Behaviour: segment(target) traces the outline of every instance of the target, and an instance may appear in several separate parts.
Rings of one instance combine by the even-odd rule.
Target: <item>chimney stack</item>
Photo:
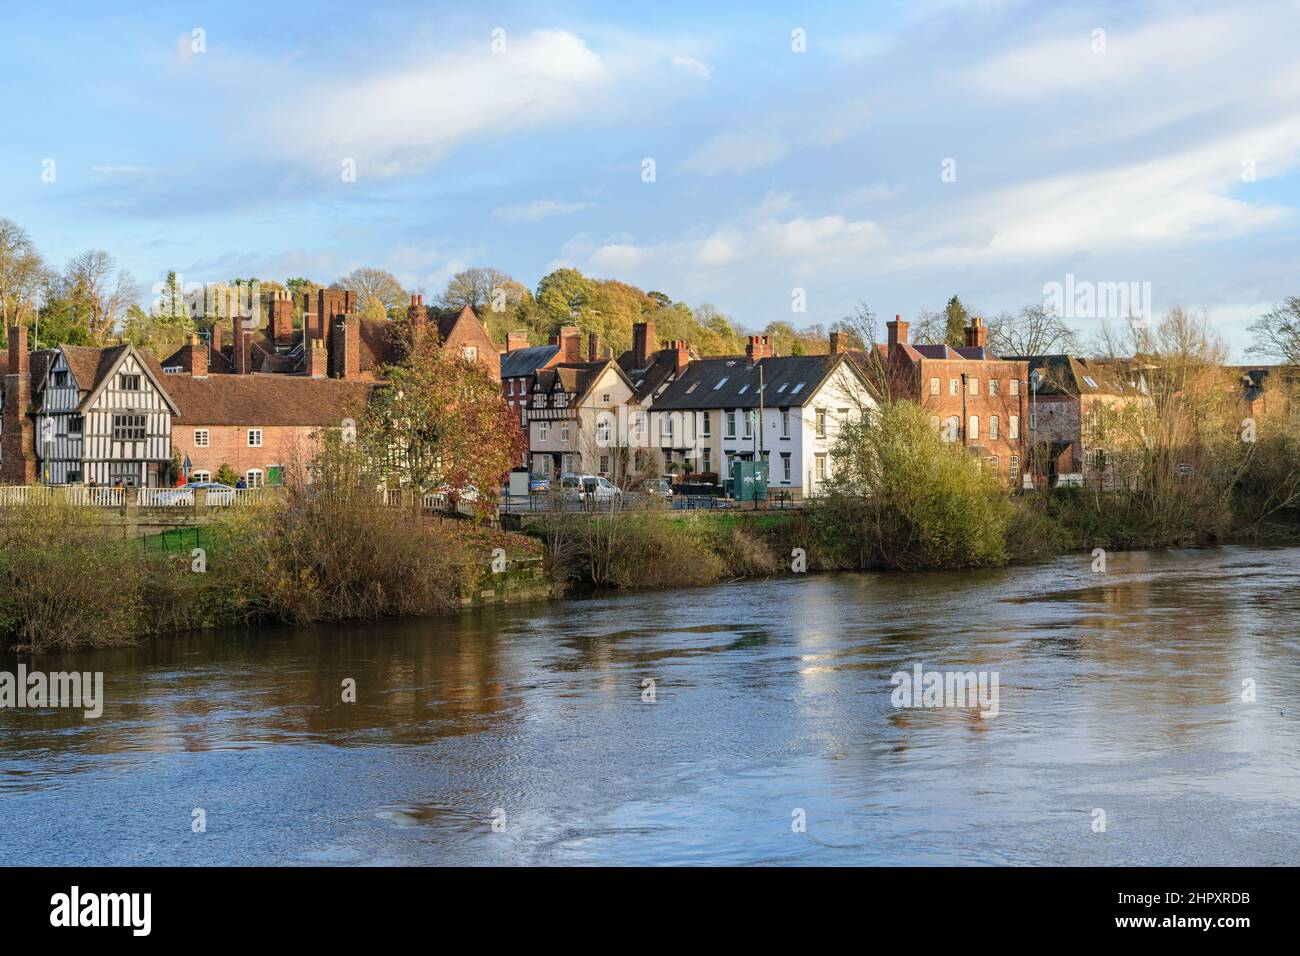
[[[775,357],[768,336],[749,335],[746,353],[748,363],[752,365],[764,357]]]
[[[407,313],[413,347],[423,340],[427,327],[428,314],[423,302],[422,294],[411,294],[411,302],[408,308]]]
[[[31,396],[31,384],[30,363],[27,346],[27,329],[25,325],[15,325],[8,328],[8,372],[5,376],[5,400],[3,414],[3,434],[0,440],[0,481],[12,484],[32,484],[36,481],[35,426],[28,412]]]
[[[982,319],[978,317],[971,317],[970,324],[965,330],[965,346],[969,348],[986,348],[987,330],[983,323]]]
[[[309,376],[314,379],[324,379],[328,376],[329,356],[329,351],[323,339],[313,339],[305,344],[307,359],[307,371]]]
[[[182,355],[182,368],[189,372],[193,378],[206,378],[208,374],[208,345],[202,341],[197,334],[192,334],[190,340]]]
[[[847,333],[835,331],[830,333],[829,338],[829,350],[830,354],[840,354],[846,352],[848,347],[848,337]]]
[[[581,333],[577,326],[563,326],[556,335],[551,336],[551,343],[560,346],[560,361],[564,363],[579,363],[583,361],[581,337]]]
[[[633,325],[633,367],[637,369],[643,369],[649,366],[652,355],[657,351],[654,322],[640,322]]]
[[[600,360],[602,358],[600,345],[601,339],[598,333],[592,332],[588,334],[588,361],[593,362]]]
[[[507,353],[528,347],[528,335],[526,331],[518,330],[507,333],[506,351]]]
[[[901,320],[901,315],[896,315],[894,320],[886,323],[887,327],[888,335],[887,339],[889,351],[893,352],[897,346],[908,344],[908,323]]]
[[[269,295],[268,307],[270,314],[270,320],[269,325],[274,346],[287,348],[293,344],[292,301],[288,292],[281,290],[273,290]]]
[[[688,364],[690,360],[688,343],[684,340],[676,340],[668,344],[668,350],[672,352],[675,364],[674,373],[679,376]]]
[[[360,320],[356,314],[349,313],[339,317],[334,327],[334,342],[332,375],[337,378],[352,379],[358,377],[360,370]]]

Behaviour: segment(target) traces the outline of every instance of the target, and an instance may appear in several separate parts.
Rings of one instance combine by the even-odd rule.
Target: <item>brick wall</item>
[[[248,429],[260,426],[230,425],[172,424],[172,445],[182,458],[189,454],[192,469],[208,471],[214,481],[221,464],[227,464],[241,477],[251,468],[261,469],[265,475],[273,465],[283,466],[288,472],[297,464],[310,459],[316,446],[313,433],[319,430],[317,426],[262,426],[262,447],[248,446]],[[208,431],[208,447],[195,446],[195,431],[204,429]]]

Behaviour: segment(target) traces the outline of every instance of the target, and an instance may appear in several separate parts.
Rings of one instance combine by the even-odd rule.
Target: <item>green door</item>
[[[269,465],[267,472],[267,484],[270,485],[278,486],[283,484],[283,465]]]

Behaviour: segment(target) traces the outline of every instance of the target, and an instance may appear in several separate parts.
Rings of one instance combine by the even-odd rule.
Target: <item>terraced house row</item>
[[[988,351],[982,321],[973,319],[963,347],[909,344],[907,322],[888,322],[888,339],[869,352],[850,347],[847,334],[832,333],[829,354],[780,356],[765,336],[751,336],[742,355],[701,358],[683,340],[657,341],[653,322],[637,323],[631,348],[616,357],[594,336],[565,325],[545,345],[531,346],[523,333],[510,333],[504,348],[496,346],[472,308],[441,314],[413,295],[404,323],[360,317],[350,292],[328,289],[301,299],[302,326],[292,326],[293,302],[281,292],[267,298],[264,328],[239,317],[211,328],[160,362],[126,344],[102,349],[70,346],[27,352],[25,328],[12,327],[1,389],[0,478],[2,482],[155,486],[171,480],[168,467],[175,458],[188,463],[189,480],[208,480],[225,464],[252,486],[282,481],[287,469],[310,460],[317,434],[359,414],[386,365],[400,361],[413,335],[435,330],[441,346],[481,365],[501,382],[502,400],[515,412],[529,442],[524,465],[536,474],[589,473],[619,481],[664,475],[725,484],[734,461],[767,461],[770,487],[813,494],[831,477],[833,447],[844,422],[857,419],[886,392],[928,408],[945,439],[962,445],[1015,487],[1023,479],[1033,427],[1027,389],[1030,366],[1081,369],[1075,360],[1001,358]],[[1071,469],[1084,444],[1069,441],[1068,394],[1042,395],[1054,462]]]

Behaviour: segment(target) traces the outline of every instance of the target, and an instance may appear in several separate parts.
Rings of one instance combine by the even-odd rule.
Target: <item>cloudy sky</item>
[[[111,251],[146,287],[174,268],[191,281],[308,275],[327,282],[358,266],[385,266],[412,288],[437,292],[450,274],[469,265],[495,265],[529,284],[561,264],[717,306],[745,325],[831,323],[863,299],[882,316],[940,307],[953,292],[986,313],[1043,301],[1047,282],[1149,283],[1156,314],[1175,304],[1206,309],[1238,351],[1248,322],[1286,295],[1299,295],[1300,3],[1048,3],[934,0],[908,3],[782,4],[240,4],[184,11],[181,4],[100,8],[27,4],[8,9],[0,49],[7,115],[0,141],[0,215],[19,221],[55,262],[93,245]]]

